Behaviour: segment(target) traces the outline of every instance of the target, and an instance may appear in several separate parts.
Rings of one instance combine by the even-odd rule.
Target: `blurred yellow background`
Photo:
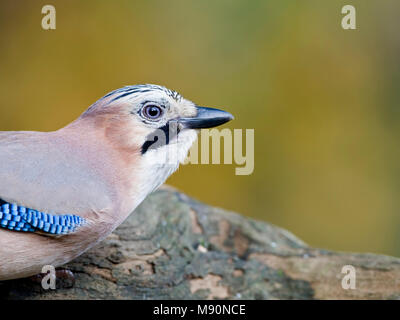
[[[218,0],[186,1],[182,0],[118,1],[63,1],[1,0],[0,5],[0,104],[1,130],[55,130],[76,118],[92,103],[111,90],[128,84],[153,83],[165,85],[201,105],[224,108],[234,114],[236,119],[227,128],[255,128],[255,170],[251,176],[235,176],[235,165],[185,165],[167,182],[200,200],[287,228],[313,246],[339,250],[382,253],[400,256],[400,150],[398,141],[400,137],[400,91],[399,87],[400,73],[399,0],[378,1],[262,0]],[[47,4],[53,4],[57,11],[57,28],[51,32],[41,29],[41,7]],[[342,30],[341,25],[341,7],[347,4],[355,5],[357,12],[357,30]]]

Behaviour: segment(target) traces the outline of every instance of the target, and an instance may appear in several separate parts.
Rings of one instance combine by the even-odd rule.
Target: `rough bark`
[[[28,279],[13,280],[0,283],[0,297],[4,299],[396,299],[400,298],[400,259],[381,255],[342,253],[312,248],[287,231],[267,223],[253,220],[234,213],[202,204],[171,188],[164,187],[150,196],[118,229],[99,245],[66,266],[75,273],[76,283],[71,289],[61,281],[56,290],[43,290],[40,284]],[[353,265],[356,271],[356,289],[344,290],[341,285],[344,276],[341,272],[344,265]]]

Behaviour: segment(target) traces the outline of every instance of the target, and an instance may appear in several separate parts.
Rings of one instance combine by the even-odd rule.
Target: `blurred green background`
[[[287,228],[313,246],[339,250],[383,253],[400,256],[400,148],[399,103],[400,57],[399,16],[400,2],[396,0],[374,1],[267,0],[137,1],[27,1],[1,0],[0,5],[0,104],[1,130],[54,130],[72,121],[92,103],[110,90],[129,84],[152,83],[165,85],[201,105],[223,107],[237,117],[227,128],[255,128],[255,172],[249,176],[235,176],[235,165],[185,165],[168,182],[200,200]],[[41,7],[46,4],[53,4],[57,11],[57,30],[47,32],[41,28]],[[341,7],[347,4],[355,5],[357,12],[357,30],[342,30],[341,25]]]

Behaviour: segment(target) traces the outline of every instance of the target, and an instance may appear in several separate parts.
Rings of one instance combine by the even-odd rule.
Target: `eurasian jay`
[[[103,239],[125,220],[132,211],[144,200],[146,196],[163,183],[178,167],[185,158],[189,149],[197,136],[197,129],[214,127],[233,119],[232,115],[218,109],[199,107],[176,92],[158,85],[134,85],[115,90],[104,96],[87,109],[77,120],[54,132],[38,132],[20,131],[0,132],[0,280],[20,278],[39,274],[45,265],[60,266],[72,260]]]

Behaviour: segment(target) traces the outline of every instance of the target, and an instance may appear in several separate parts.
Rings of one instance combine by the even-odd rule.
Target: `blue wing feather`
[[[39,232],[46,233],[50,235],[65,235],[74,232],[78,228],[86,223],[85,219],[79,216],[70,214],[59,215],[46,213],[13,204],[8,203],[0,199],[0,228],[3,228],[15,231],[28,232]]]

